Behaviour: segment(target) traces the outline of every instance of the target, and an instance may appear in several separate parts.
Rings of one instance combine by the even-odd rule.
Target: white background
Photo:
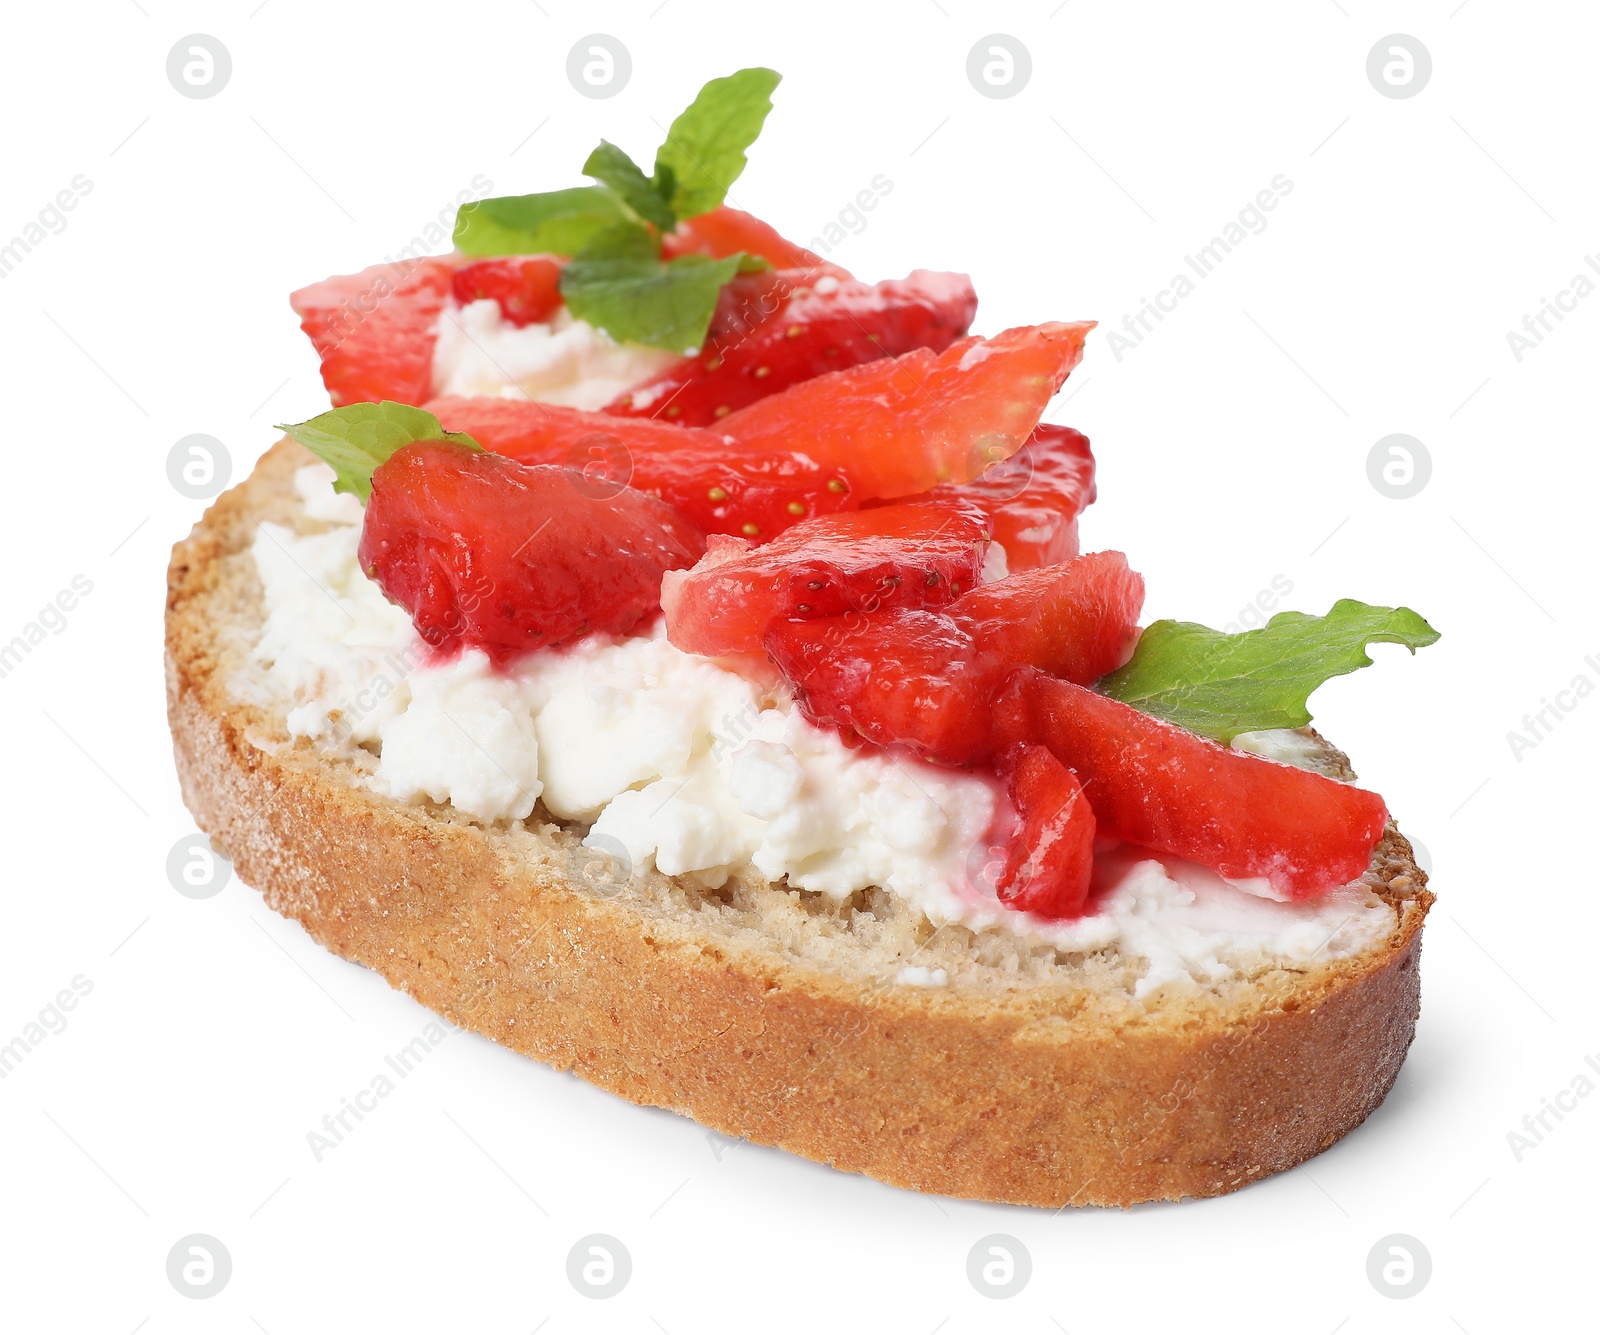
[[[93,190],[0,284],[6,432],[0,641],[15,635],[77,574],[94,584],[65,625],[0,682],[9,835],[0,942],[0,1043],[81,973],[94,990],[0,1085],[0,1325],[78,1331],[719,1331],[1240,1330],[1489,1332],[1596,1320],[1592,1207],[1600,1097],[1585,1098],[1518,1160],[1506,1138],[1600,1053],[1594,990],[1594,696],[1519,761],[1506,734],[1600,655],[1594,580],[1596,444],[1592,391],[1600,299],[1585,301],[1518,363],[1505,336],[1600,248],[1593,7],[1481,1],[1119,5],[1103,1],[816,5],[483,3],[446,6],[108,0],[8,9],[0,242],[19,231],[78,173]],[[161,618],[166,553],[202,510],[167,483],[166,452],[189,432],[223,439],[241,478],[274,431],[326,407],[313,356],[285,302],[290,289],[391,255],[483,172],[499,194],[567,185],[602,134],[644,159],[703,79],[757,62],[784,72],[776,110],[733,199],[805,242],[881,172],[895,188],[832,258],[871,279],[922,266],[970,270],[982,299],[978,327],[1095,316],[1103,328],[1051,415],[1089,433],[1102,469],[1085,545],[1125,549],[1150,582],[1149,612],[1224,625],[1281,575],[1307,612],[1345,596],[1417,607],[1445,637],[1415,658],[1380,648],[1377,667],[1324,688],[1315,712],[1430,855],[1440,900],[1425,934],[1423,1020],[1394,1094],[1367,1124],[1308,1166],[1215,1201],[1062,1215],[915,1196],[748,1145],[724,1150],[691,1121],[634,1107],[466,1034],[454,1036],[320,1164],[305,1137],[430,1018],[375,976],[328,955],[235,880],[212,900],[180,898],[164,872],[169,848],[194,828],[179,800],[163,713]],[[1142,344],[1117,361],[1104,338],[1281,172],[1293,192]],[[194,1231],[222,1238],[234,1259],[231,1283],[208,1302],[180,1297],[164,1274],[169,1247]],[[208,101],[180,98],[164,76],[168,49],[194,31],[215,35],[233,54],[232,82]],[[598,30],[632,51],[632,83],[611,101],[580,98],[563,75],[568,48]],[[609,1302],[581,1298],[564,1277],[569,1246],[596,1231],[625,1241],[634,1278]],[[1035,1269],[1022,1295],[996,1303],[968,1285],[967,1251],[995,1231],[1023,1240]],[[968,49],[996,30],[1027,44],[1032,82],[1009,100],[981,98],[964,75]],[[1427,44],[1435,70],[1420,96],[1391,101],[1367,82],[1368,49],[1396,31]],[[1435,1267],[1422,1294],[1397,1302],[1368,1284],[1367,1251],[1391,1232],[1422,1239]],[[1393,431],[1424,441],[1434,472],[1422,494],[1397,502],[1368,483],[1367,451]]]

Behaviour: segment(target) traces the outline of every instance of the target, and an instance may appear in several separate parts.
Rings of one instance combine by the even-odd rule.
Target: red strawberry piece
[[[926,348],[819,377],[757,402],[724,418],[719,429],[750,448],[805,451],[823,467],[848,470],[860,498],[912,496],[944,483],[970,481],[995,462],[1013,455],[1032,433],[1045,406],[1079,360],[1092,322],[1014,328],[991,339],[963,338],[939,354]]]
[[[916,271],[904,279],[871,284],[820,276],[814,271],[788,270],[738,276],[726,286],[702,352],[680,362],[608,406],[606,412],[623,416],[649,416],[689,425],[711,425],[739,409],[814,377],[925,347],[939,353],[966,332],[976,311],[977,298],[966,275]]]
[[[745,448],[711,431],[644,419],[622,419],[562,406],[496,398],[441,398],[426,405],[448,430],[466,432],[485,447],[528,464],[556,464],[581,470],[597,495],[628,485],[666,500],[705,532],[734,534],[756,541],[765,541],[809,516],[856,508],[847,474],[820,466],[802,451],[762,451]]]
[[[939,610],[892,608],[878,614],[773,623],[764,640],[769,653],[795,689],[805,714],[815,722],[854,730],[880,745],[902,744],[930,761],[963,766],[987,760],[997,747],[992,703],[1012,673],[1026,665],[1089,684],[1125,662],[1135,641],[1144,583],[1118,552],[1085,555],[1064,565],[1029,571],[975,589]]]
[[[821,274],[809,269],[772,269],[758,272],[736,274],[722,289],[707,332],[708,347],[729,347],[750,336],[753,331],[770,320],[802,290],[808,290]]]
[[[375,266],[354,275],[332,277],[290,294],[290,302],[322,360],[322,376],[334,406],[388,400],[417,405],[430,398],[437,323],[450,293],[452,276],[459,262],[450,256]]]
[[[1058,564],[1078,555],[1078,516],[1095,498],[1095,465],[1087,437],[1069,427],[1041,423],[1015,455],[994,464],[971,482],[936,487],[928,494],[933,498],[961,498],[978,505],[991,517],[995,540],[1004,548],[1011,572]]]
[[[492,299],[497,302],[504,318],[516,327],[548,321],[563,304],[559,284],[565,259],[552,255],[492,257],[465,264],[454,272],[451,291],[457,305],[465,305],[477,300]]]
[[[1136,644],[1144,593],[1143,577],[1129,569],[1124,554],[1110,551],[1085,555],[1065,564],[1025,571],[974,589],[949,609],[970,623],[974,637],[984,654],[1015,664],[1024,663],[1065,679],[1088,685],[1126,662]]]
[[[836,266],[827,264],[812,252],[783,238],[774,228],[752,215],[727,206],[721,206],[704,214],[682,221],[675,230],[662,236],[663,257],[669,259],[688,254],[703,254],[715,258],[722,258],[742,252],[764,259],[775,269],[808,269],[820,267],[842,278],[849,278],[848,272]]]
[[[712,537],[705,557],[691,570],[667,575],[661,591],[669,638],[680,650],[710,656],[761,651],[767,627],[779,619],[832,617],[847,612],[874,612],[886,607],[926,607],[944,605],[977,582],[988,543],[986,520],[976,508],[959,502],[920,502],[808,519],[759,547],[733,537]]]
[[[1005,860],[995,886],[999,901],[1013,908],[1056,920],[1081,915],[1089,897],[1096,827],[1095,815],[1076,776],[1045,747],[1024,743],[1013,748],[999,765],[1021,826],[1006,846]]]
[[[407,609],[421,638],[440,651],[479,646],[500,664],[530,650],[564,643],[592,631],[626,634],[658,607],[662,572],[692,565],[701,550],[700,534],[667,504],[625,487],[602,499],[585,492],[581,474],[562,467],[528,467],[499,455],[451,443],[427,441],[406,446],[375,470],[359,550],[361,565],[390,600]]]
[[[1001,708],[1007,730],[1042,743],[1078,775],[1103,833],[1205,865],[1232,880],[1262,879],[1280,896],[1306,899],[1361,877],[1388,820],[1385,804],[1377,794],[1307,771],[1228,748],[1071,682],[1030,670],[1017,674]]]

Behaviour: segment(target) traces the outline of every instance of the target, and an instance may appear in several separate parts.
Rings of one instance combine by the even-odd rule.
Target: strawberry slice
[[[892,608],[875,615],[773,623],[764,639],[768,652],[793,686],[806,715],[817,723],[855,730],[879,745],[902,744],[929,760],[954,766],[985,761],[996,747],[992,702],[1012,673],[1026,665],[1088,685],[1126,661],[1136,639],[1144,584],[1119,552],[1084,555],[1067,564],[1024,572],[968,592],[943,609]]]
[[[1137,622],[1144,596],[1143,577],[1129,569],[1124,554],[1111,551],[1089,554],[1065,564],[1026,571],[974,589],[951,608],[951,613],[966,619],[983,654],[1030,665],[1065,679],[1088,684],[1128,661],[1138,637]]]
[[[414,405],[423,403],[432,393],[432,368],[438,320],[451,291],[452,276],[459,261],[451,257],[437,257],[371,267],[355,275],[335,276],[292,293],[289,301],[322,360],[322,377],[334,405],[391,400]]]
[[[986,520],[977,508],[961,502],[917,502],[806,520],[758,548],[736,537],[712,537],[705,556],[692,570],[669,573],[663,580],[662,595],[669,640],[681,650],[709,656],[761,651],[766,628],[779,619],[832,617],[847,612],[873,612],[886,607],[928,607],[946,604],[978,581],[988,540]]]
[[[960,498],[978,505],[991,519],[995,541],[1006,550],[1008,569],[1014,572],[1067,562],[1078,554],[1078,516],[1095,498],[1095,464],[1087,438],[1071,428],[1041,423],[1015,455],[994,464],[971,482],[936,487],[927,494],[932,498]]]
[[[497,302],[504,318],[516,328],[548,321],[563,304],[559,284],[565,260],[552,254],[488,258],[465,264],[454,272],[451,288],[453,298],[458,305],[465,305],[477,300],[492,299]]]
[[[775,269],[804,269],[821,268],[843,278],[850,277],[845,270],[825,262],[814,253],[784,238],[771,226],[750,214],[727,206],[721,206],[706,213],[680,222],[677,229],[662,237],[662,257],[670,259],[689,254],[703,254],[715,258],[724,258],[742,251],[766,260]]]
[[[448,651],[462,645],[480,647],[498,664],[534,649],[563,643],[592,631],[626,634],[657,608],[662,572],[692,565],[701,550],[700,534],[668,505],[625,487],[602,499],[588,493],[581,474],[562,467],[527,467],[505,457],[452,443],[428,441],[405,446],[374,471],[359,549],[361,565],[390,599],[408,611],[420,636],[437,650]]]
[[[1044,746],[1023,743],[1012,749],[1001,763],[1011,801],[1020,819],[1020,830],[1006,842],[1005,860],[995,885],[999,900],[1010,907],[1053,919],[1068,918],[1082,914],[1090,892],[1096,824],[1094,813],[1076,776]]]
[[[1278,897],[1308,898],[1361,877],[1388,820],[1384,801],[1375,793],[1226,747],[1078,685],[1029,670],[1017,674],[1000,709],[1007,730],[1041,742],[1078,775],[1103,833],[1198,862],[1233,880],[1264,880]]]
[[[726,286],[703,349],[697,356],[681,361],[604,409],[618,416],[652,416],[688,425],[710,425],[739,409],[817,376],[923,348],[941,351],[966,332],[978,307],[976,295],[966,275],[916,270],[905,279],[868,284],[798,269],[738,276]]]
[[[912,496],[944,483],[971,481],[991,464],[1014,454],[1034,430],[1042,410],[1080,359],[1091,322],[1013,328],[991,339],[963,338],[939,354],[925,348],[813,379],[724,417],[720,429],[750,448],[803,451],[825,467],[849,471],[860,498]]]
[[[528,464],[551,464],[580,469],[594,494],[603,495],[626,486],[661,497],[707,533],[735,534],[763,542],[809,516],[856,508],[849,479],[837,470],[823,468],[802,451],[753,451],[710,431],[643,419],[625,419],[527,400],[445,397],[425,405],[448,430],[466,432],[486,448]]]

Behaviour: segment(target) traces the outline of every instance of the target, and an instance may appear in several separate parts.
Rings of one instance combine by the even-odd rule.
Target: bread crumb
[[[923,966],[907,966],[899,971],[895,979],[896,984],[918,987],[942,987],[948,985],[948,974],[944,968],[930,968]]]

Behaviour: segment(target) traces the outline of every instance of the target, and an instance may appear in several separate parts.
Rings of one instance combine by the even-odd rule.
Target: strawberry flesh
[[[1127,661],[1136,643],[1144,592],[1143,577],[1129,569],[1124,554],[1110,551],[1085,555],[1065,564],[1022,572],[974,589],[949,610],[974,626],[974,638],[986,655],[1016,664],[1024,663],[1068,680],[1089,684]]]
[[[712,537],[705,557],[693,569],[665,576],[662,593],[669,640],[681,650],[708,656],[761,652],[767,627],[777,620],[824,618],[896,607],[929,607],[947,604],[978,582],[988,541],[986,519],[975,507],[959,502],[916,502],[806,520],[759,547],[734,537]]]
[[[332,277],[292,293],[289,301],[322,360],[321,374],[333,405],[389,400],[419,405],[430,397],[437,324],[450,293],[453,275],[459,261],[449,256],[374,266],[354,275]]]
[[[807,455],[796,451],[761,451],[744,448],[714,432],[644,419],[627,419],[526,400],[449,397],[426,404],[447,430],[466,432],[486,448],[528,464],[550,464],[580,469],[597,495],[626,485],[664,499],[705,533],[732,534],[763,542],[810,516],[856,508],[849,479],[838,470],[823,468]]]
[[[820,276],[816,271],[788,270],[738,276],[725,287],[703,349],[610,404],[604,411],[618,416],[648,416],[688,425],[712,425],[737,410],[815,377],[925,347],[940,352],[965,333],[976,311],[977,298],[966,275],[915,271],[905,279],[871,284]]]
[[[702,254],[716,259],[744,252],[765,260],[775,269],[822,269],[843,278],[850,277],[844,269],[828,264],[812,252],[786,239],[768,224],[748,213],[726,206],[721,206],[706,213],[682,221],[675,230],[662,236],[662,257],[670,259],[689,254]]]
[[[1077,777],[1045,747],[1026,743],[1014,747],[1004,758],[999,769],[1006,779],[1008,794],[1020,820],[1020,829],[1007,843],[1004,860],[995,887],[999,901],[1012,908],[1054,919],[1076,917],[1084,911],[1091,888],[1096,818]]]
[[[1005,549],[1009,571],[1015,572],[1063,563],[1078,555],[1078,517],[1095,498],[1095,465],[1087,437],[1069,427],[1041,423],[1015,455],[996,463],[970,482],[938,486],[927,494],[933,499],[960,498],[978,505],[990,517],[995,541]]]
[[[882,746],[901,744],[926,759],[950,765],[968,765],[987,761],[997,748],[992,703],[1013,671],[1028,665],[1087,685],[1125,662],[1136,639],[1144,584],[1119,552],[1101,552],[1080,557],[1065,565],[1024,572],[970,591],[941,609],[891,608],[877,614],[773,623],[764,640],[769,653],[795,689],[805,714],[815,722],[857,732]]]
[[[563,305],[559,284],[565,260],[551,254],[488,258],[465,264],[454,272],[451,288],[453,299],[459,306],[488,298],[496,301],[505,320],[518,328],[548,321]]]
[[[990,339],[962,338],[941,352],[923,348],[812,379],[732,413],[721,421],[720,430],[751,449],[804,451],[821,466],[849,472],[859,499],[912,496],[942,484],[971,481],[996,461],[1012,456],[1032,433],[1045,406],[1081,358],[1084,340],[1093,323],[1015,327]]]
[[[1379,795],[1317,774],[1226,747],[1078,685],[1026,669],[1010,684],[1000,708],[1003,730],[1041,742],[1081,780],[1102,833],[1197,862],[1232,880],[1265,880],[1276,895],[1302,900],[1355,880],[1365,873],[1388,816]]]
[[[588,494],[579,471],[553,466],[528,467],[502,456],[447,442],[426,441],[404,447],[374,471],[359,549],[360,564],[390,600],[409,611],[419,635],[433,648],[446,652],[461,646],[481,647],[498,664],[529,651],[566,642],[592,631],[626,634],[657,609],[662,572],[692,565],[702,548],[693,526],[660,500],[623,487],[604,499]]]

